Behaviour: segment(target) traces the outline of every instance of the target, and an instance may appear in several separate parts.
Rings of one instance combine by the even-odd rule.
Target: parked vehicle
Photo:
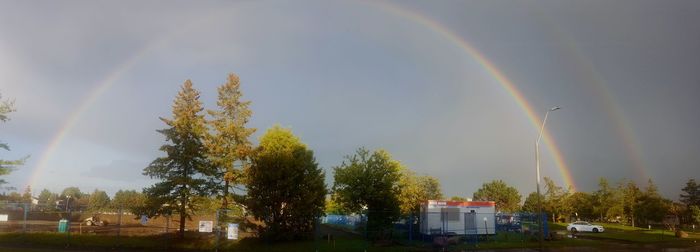
[[[582,221],[578,221],[576,222],[571,223],[567,226],[567,230],[571,231],[572,232],[595,232],[593,233],[603,232],[604,230],[603,226],[599,225],[594,225],[588,222]]]

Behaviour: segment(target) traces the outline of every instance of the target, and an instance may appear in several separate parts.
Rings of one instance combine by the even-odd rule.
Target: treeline
[[[573,192],[569,189],[564,189],[556,185],[551,179],[545,178],[545,189],[543,201],[543,210],[551,215],[553,221],[560,221],[575,218],[611,222],[619,222],[635,226],[653,224],[664,224],[668,225],[683,224],[700,224],[700,188],[694,179],[690,179],[680,193],[680,202],[675,202],[660,195],[657,187],[650,178],[643,188],[632,181],[622,179],[612,186],[606,178],[600,178],[597,190],[590,193],[582,192]],[[523,211],[537,212],[537,193],[530,193],[523,204]]]
[[[622,179],[612,186],[606,178],[599,178],[598,189],[590,193],[577,191],[559,186],[550,178],[544,176],[544,191],[540,197],[535,191],[526,197],[521,207],[520,202],[521,196],[515,188],[500,180],[496,180],[485,184],[473,194],[473,200],[487,200],[496,202],[497,211],[506,213],[522,211],[534,213],[538,212],[538,197],[542,205],[542,211],[548,214],[553,222],[580,220],[623,223],[635,226],[653,224],[675,225],[680,224],[700,224],[700,187],[694,179],[690,179],[679,195],[680,202],[675,202],[660,195],[657,187],[650,178],[646,185],[642,188],[632,181]],[[454,197],[451,199],[462,200],[464,198]]]
[[[27,203],[31,205],[32,210],[52,212],[59,211],[63,212],[67,211],[102,212],[116,212],[121,211],[135,214],[144,212],[145,206],[145,197],[141,192],[134,190],[118,190],[112,198],[104,191],[97,189],[90,193],[83,192],[77,187],[67,187],[59,193],[52,192],[48,189],[44,189],[34,198],[30,187],[27,187],[22,194],[13,191],[8,194],[0,195],[0,201],[15,203]]]

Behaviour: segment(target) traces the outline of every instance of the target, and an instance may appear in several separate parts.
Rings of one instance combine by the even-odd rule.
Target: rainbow
[[[532,125],[538,130],[541,125],[541,117],[537,114],[542,111],[535,110],[513,83],[489,60],[469,43],[438,22],[418,13],[399,6],[381,2],[365,2],[371,5],[379,7],[384,10],[422,25],[439,34],[456,45],[486,70],[515,101],[524,111]],[[69,116],[62,126],[49,142],[39,159],[31,174],[27,184],[36,189],[35,183],[46,167],[49,159],[66,136],[70,132],[81,117],[92,105],[101,96],[119,79],[146,55],[160,44],[168,41],[171,36],[166,36],[147,45],[133,55],[105,77],[90,91],[78,106]],[[571,190],[576,190],[576,186],[563,156],[552,136],[545,130],[543,138],[545,146],[549,149],[565,183]],[[181,34],[204,21],[188,25],[187,29],[179,29]],[[205,21],[210,21],[214,18],[221,15],[211,15]],[[221,14],[227,13],[223,9]]]
[[[135,65],[141,61],[147,54],[171,40],[179,35],[185,34],[196,27],[205,23],[212,22],[221,17],[226,13],[227,9],[222,9],[217,11],[214,15],[210,15],[206,18],[190,23],[183,27],[179,27],[174,31],[162,34],[138,50],[116,67],[95,85],[85,96],[74,111],[70,113],[55,135],[53,136],[40,156],[39,160],[32,170],[26,185],[36,188],[37,181],[46,168],[49,161],[55,151],[60,144],[86,111],[108,90],[126,73]]]
[[[581,51],[569,34],[565,33],[564,29],[560,29],[556,22],[542,22],[552,26],[551,30],[558,34],[555,37],[562,40],[562,44],[568,47],[565,51],[572,54],[571,58],[577,59],[578,67],[586,78],[586,83],[590,83],[594,92],[600,97],[602,97],[602,105],[607,112],[607,116],[613,123],[618,136],[620,136],[626,153],[638,174],[640,182],[645,182],[649,178],[648,173],[648,167],[644,161],[641,148],[637,140],[634,135],[634,131],[630,126],[619,106],[615,101],[613,94],[605,84],[605,80],[594,65]],[[543,18],[547,15],[541,15]]]
[[[440,23],[421,14],[404,8],[399,6],[381,2],[369,2],[394,14],[408,19],[420,24],[441,35],[456,45],[469,55],[491,75],[500,85],[516,102],[524,111],[532,124],[536,129],[540,129],[542,120],[538,113],[544,113],[546,108],[539,111],[535,109],[519,90],[511,80],[480,52],[464,39],[453,32]],[[576,190],[576,185],[570,173],[570,169],[566,163],[564,157],[554,139],[546,129],[543,135],[544,143],[550,151],[564,181],[567,187],[574,191]]]

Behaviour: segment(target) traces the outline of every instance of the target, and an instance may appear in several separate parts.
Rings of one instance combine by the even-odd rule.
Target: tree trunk
[[[185,213],[183,212],[181,213],[180,214],[180,232],[178,232],[177,237],[181,239],[184,239],[185,237]],[[186,210],[183,207],[182,211]]]
[[[229,181],[225,179],[224,182],[224,190],[222,204],[222,208],[227,210],[228,202],[227,196],[228,198]]]

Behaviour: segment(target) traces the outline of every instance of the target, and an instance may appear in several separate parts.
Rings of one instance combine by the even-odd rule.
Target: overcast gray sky
[[[688,178],[700,179],[700,118],[696,109],[700,104],[700,1],[403,1],[378,3],[358,1],[0,1],[0,6],[0,94],[14,100],[17,109],[10,122],[1,125],[0,138],[13,148],[1,154],[4,160],[31,155],[26,164],[5,178],[19,190],[31,182],[36,193],[44,187],[57,192],[68,186],[79,186],[83,191],[139,189],[154,183],[140,174],[144,166],[162,154],[157,150],[164,140],[155,130],[165,127],[157,117],[169,116],[173,98],[186,78],[192,80],[207,108],[214,108],[217,88],[232,71],[240,76],[245,99],[251,100],[254,113],[250,125],[259,129],[257,136],[276,123],[292,128],[312,150],[331,181],[332,167],[360,146],[385,149],[412,170],[440,178],[446,196],[470,196],[484,182],[499,178],[518,188],[523,195],[535,190],[534,145],[537,131],[520,105],[486,69],[449,34],[463,39],[508,77],[542,117],[548,107],[558,105],[564,108],[550,115],[547,127],[559,146],[578,190],[594,191],[600,176],[616,181],[625,177],[643,184],[651,176],[665,195],[675,199]],[[566,182],[546,145],[542,148],[542,173],[562,185]]]

